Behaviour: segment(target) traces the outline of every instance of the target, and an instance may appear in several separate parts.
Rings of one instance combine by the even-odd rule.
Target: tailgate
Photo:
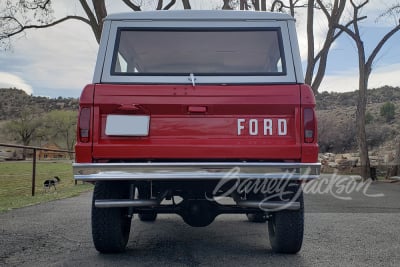
[[[243,85],[175,85],[121,85],[99,84],[95,86],[94,105],[93,158],[97,159],[145,160],[170,159],[227,160],[296,160],[301,158],[300,123],[300,85],[269,85],[265,86]]]

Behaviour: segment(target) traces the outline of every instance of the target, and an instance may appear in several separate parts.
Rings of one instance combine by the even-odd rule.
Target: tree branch
[[[321,1],[322,0],[316,0],[320,8],[323,12],[327,18],[329,22],[330,18],[331,20],[331,14],[330,16],[329,12]]]
[[[383,46],[396,32],[400,30],[400,24],[395,27],[382,38],[371,54],[368,59],[366,63],[367,68],[370,69],[371,69],[373,61]]]
[[[190,0],[182,0],[182,3],[184,7],[184,9],[191,9]]]
[[[171,0],[170,3],[169,3],[162,9],[165,10],[169,10],[174,4],[175,6],[176,0]]]
[[[20,33],[28,29],[35,29],[46,28],[51,27],[58,24],[71,19],[78,20],[86,23],[90,25],[90,21],[87,19],[83,17],[77,16],[67,16],[65,17],[48,24],[42,25],[23,25],[17,20],[13,17],[0,17],[0,19],[11,19],[15,21],[16,23],[20,25],[20,29],[16,31],[11,33],[7,33],[2,38],[0,35],[0,39],[4,38],[8,38]]]
[[[141,11],[141,10],[140,6],[138,6],[134,4],[129,0],[122,0],[125,4],[133,10],[136,11]]]
[[[352,32],[351,30],[344,26],[339,24],[335,24],[334,26],[342,31],[346,33],[357,43],[359,43],[360,39],[359,38],[356,34],[357,33]]]
[[[367,16],[362,16],[364,17],[359,17],[350,21],[344,25],[347,29],[350,25],[354,24],[355,20],[359,21],[358,22],[363,20],[367,18]],[[334,39],[336,40],[343,31],[341,30],[335,34]]]
[[[276,10],[278,10],[276,11],[282,12],[282,9],[285,8],[289,8],[289,6],[286,6],[283,2],[279,0],[276,0],[272,3],[270,11],[272,12]],[[278,5],[279,3],[279,7],[276,9],[276,5]]]
[[[356,18],[358,17],[358,13],[360,9],[366,5],[369,1],[370,0],[366,0],[357,6],[354,2],[354,0],[350,0],[350,2],[353,7],[353,16],[354,22],[353,24],[354,30],[355,35],[359,37],[360,36],[358,24],[358,21],[355,19],[354,18]],[[360,39],[359,41],[361,41]]]
[[[92,22],[93,23],[97,24],[97,20],[95,16],[91,10],[89,6],[85,0],[80,0],[78,1],[82,4],[81,5],[88,17],[90,22],[90,24],[90,26]]]
[[[46,10],[48,3],[49,5],[51,0],[47,0],[43,3],[39,3],[41,2],[36,3],[32,3],[37,5],[33,6],[33,5],[31,6],[27,4],[33,4],[31,3],[21,3],[24,7],[30,10],[37,10],[35,9],[39,8],[43,10],[45,10],[45,8]]]
[[[332,39],[332,44],[343,32],[343,30],[339,29],[339,31],[335,33],[335,34]],[[354,20],[352,20],[350,21],[343,26],[347,28],[354,23]],[[316,62],[320,59],[321,55],[322,51],[323,52],[322,50],[316,55],[315,60]],[[363,20],[367,18],[367,16],[365,16],[357,18],[358,22],[359,21]]]
[[[97,20],[97,24],[102,26],[99,28],[102,28],[103,20],[107,15],[107,10],[105,4],[105,0],[92,0],[93,5],[95,12]]]
[[[379,15],[380,16],[376,19],[378,20],[383,17],[390,15],[395,15],[396,11],[398,13],[400,13],[400,4],[394,4],[383,13]]]
[[[158,4],[157,5],[156,10],[161,10],[163,6],[163,0],[158,0]]]
[[[99,26],[99,21],[98,23],[97,19],[87,3],[86,0],[79,0],[79,3],[80,1],[82,7],[87,15],[89,19],[89,24],[92,29],[93,32],[98,43],[100,42],[101,32],[101,26]]]

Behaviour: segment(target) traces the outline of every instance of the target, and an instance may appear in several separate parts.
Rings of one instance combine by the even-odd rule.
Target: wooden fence
[[[30,146],[24,146],[20,145],[8,144],[0,143],[0,147],[9,147],[14,148],[29,149],[33,150],[32,171],[32,196],[36,195],[35,194],[36,173],[36,157],[37,151],[47,151],[58,152],[69,153],[73,154],[75,152],[73,151],[64,150],[58,149],[53,149],[45,148]]]

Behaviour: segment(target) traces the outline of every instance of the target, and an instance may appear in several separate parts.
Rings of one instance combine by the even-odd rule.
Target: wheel
[[[138,198],[141,199],[150,199],[151,196],[150,191],[150,187],[146,184],[144,185],[142,185],[138,186]],[[153,222],[155,221],[157,217],[157,213],[155,212],[148,212],[144,213],[138,213],[138,216],[141,221],[148,222]]]
[[[304,224],[304,211],[303,194],[301,191],[297,201],[301,202],[300,203],[300,210],[284,210],[270,213],[270,218],[268,220],[268,230],[270,242],[273,251],[278,253],[282,253],[293,254],[297,253],[301,248],[303,240]]]
[[[125,183],[105,182],[96,182],[93,195],[92,206],[92,217],[91,221],[92,225],[92,235],[95,248],[101,253],[115,253],[122,252],[125,250],[129,237],[131,225],[131,218],[128,217],[128,208],[96,208],[94,204],[95,200],[104,199],[129,199],[129,184]]]
[[[247,213],[246,215],[248,219],[248,221],[252,222],[261,223],[265,223],[267,221],[267,217],[265,213]]]

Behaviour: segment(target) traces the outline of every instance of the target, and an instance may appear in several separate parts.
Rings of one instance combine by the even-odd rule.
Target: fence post
[[[33,160],[32,177],[32,196],[36,195],[35,194],[35,187],[36,171],[36,148],[33,148]]]

